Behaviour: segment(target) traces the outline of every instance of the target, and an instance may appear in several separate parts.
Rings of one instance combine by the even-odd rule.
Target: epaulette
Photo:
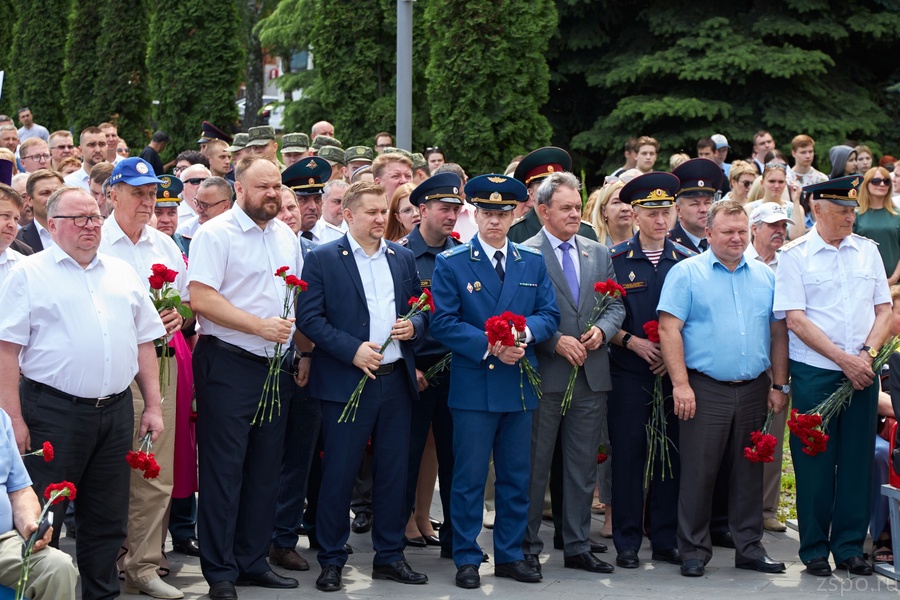
[[[522,250],[541,256],[542,254],[540,249],[536,248],[523,244],[518,243],[514,243],[514,245],[517,249]]]
[[[514,220],[511,225],[512,226],[517,224],[525,219],[527,215],[523,216],[521,216],[515,219]]]
[[[807,236],[810,234],[806,234],[802,236],[783,245],[779,250],[779,252],[783,252],[788,250],[796,246],[797,246],[803,242],[807,241]]]
[[[878,247],[879,243],[872,239],[862,235],[855,233],[850,234],[857,238],[868,241],[876,245]]]
[[[624,253],[631,248],[631,239],[624,241],[619,243],[613,246],[609,249],[611,258],[618,256]]]
[[[448,258],[468,252],[470,248],[470,244],[465,243],[451,249],[441,252],[441,255]]]
[[[683,256],[688,257],[696,256],[699,253],[697,253],[683,245],[677,242],[670,240],[676,252],[683,255]]]
[[[404,247],[408,245],[408,236],[404,236],[396,241],[396,243]]]

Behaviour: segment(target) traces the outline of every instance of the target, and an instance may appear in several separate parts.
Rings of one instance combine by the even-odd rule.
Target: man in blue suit
[[[424,335],[428,320],[426,312],[404,321],[397,317],[409,312],[408,299],[422,294],[413,253],[402,246],[382,239],[389,210],[383,187],[360,181],[346,190],[342,205],[349,232],[338,240],[315,248],[307,256],[302,275],[309,289],[298,297],[297,328],[314,343],[308,389],[312,398],[321,400],[323,436],[322,478],[316,525],[321,550],[317,556],[323,571],[315,583],[320,591],[337,591],[342,587],[341,572],[348,555],[345,546],[350,533],[349,514],[352,490],[360,462],[370,437],[373,449],[374,521],[372,535],[375,552],[373,578],[416,584],[427,583],[427,576],[413,571],[403,557],[405,527],[407,518],[405,496],[407,473],[411,404],[419,399],[411,340]],[[361,377],[368,377],[352,420],[337,422]],[[380,353],[381,344],[390,337],[392,342]]]
[[[542,574],[524,561],[521,547],[527,523],[532,412],[537,406],[537,397],[520,370],[519,361],[525,358],[537,369],[533,345],[547,340],[556,332],[560,318],[553,287],[539,250],[511,243],[507,238],[516,204],[527,200],[527,190],[520,181],[493,173],[471,179],[464,188],[468,199],[476,207],[475,218],[479,232],[470,242],[438,255],[432,285],[436,308],[432,321],[432,335],[452,350],[449,406],[454,419],[454,470],[451,498],[453,516],[453,557],[457,566],[456,585],[467,589],[481,586],[478,568],[483,554],[476,540],[481,530],[483,493],[491,451],[495,460],[497,516],[494,529],[495,575],[525,582],[540,582]],[[526,317],[526,331],[517,334],[518,346],[489,345],[485,333],[485,320],[506,311]]]

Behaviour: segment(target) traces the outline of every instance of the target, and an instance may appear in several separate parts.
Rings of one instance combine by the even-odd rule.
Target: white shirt
[[[90,192],[90,175],[85,170],[84,165],[76,171],[67,175],[64,179],[64,185],[80,187]]]
[[[801,174],[788,167],[786,177],[788,185],[795,183],[803,187],[823,182],[828,180],[828,176],[821,172],[811,167],[807,173]]]
[[[454,231],[460,234],[460,241],[465,243],[471,240],[478,232],[478,227],[474,217],[475,207],[467,202],[461,206],[458,216]]]
[[[855,355],[860,352],[875,321],[874,305],[891,304],[891,298],[882,262],[875,243],[854,234],[843,239],[838,248],[825,243],[814,228],[781,253],[775,281],[774,308],[776,319],[784,318],[787,310],[803,310],[808,318],[842,351]],[[804,344],[793,332],[789,332],[789,354],[791,359],[816,367],[836,371],[842,370],[838,365]]]
[[[147,225],[143,226],[137,245],[131,242],[116,220],[116,213],[113,211],[102,227],[100,251],[129,263],[149,291],[149,278],[152,273],[151,267],[155,264],[162,264],[178,273],[172,287],[178,290],[183,302],[188,302],[190,298],[187,283],[187,267],[177,244],[167,235]]]
[[[8,248],[1,253],[0,254],[0,284],[1,286],[6,276],[11,268],[20,261],[26,257],[12,248]]]
[[[778,260],[780,252],[776,252],[773,256],[770,262],[766,263],[760,256],[751,241],[744,254],[746,261],[757,260],[769,266],[773,271],[777,271]]]
[[[73,395],[90,398],[119,393],[128,387],[138,371],[138,345],[165,336],[165,330],[144,284],[125,261],[99,253],[85,270],[59,247],[54,246],[19,262],[9,273],[0,289],[0,340],[23,346],[19,358],[21,371],[26,377]]]
[[[125,159],[126,158],[118,154],[116,154],[116,155],[113,162],[112,163],[114,166],[119,164],[121,161]]]
[[[342,238],[345,232],[324,220],[325,219],[320,218],[312,229],[313,240],[320,244],[326,243],[332,241]]]
[[[55,245],[55,244],[49,231],[40,224],[36,218],[33,222],[37,231],[44,249],[45,250]]]
[[[232,209],[211,220],[198,230],[191,244],[191,258],[188,271],[188,282],[198,282],[213,288],[235,307],[263,319],[282,315],[286,289],[283,278],[273,275],[280,266],[289,266],[288,274],[300,276],[303,264],[298,239],[287,225],[274,218],[261,230],[236,202]],[[198,321],[204,334],[208,334],[262,357],[273,355],[275,344],[255,335],[238,331],[222,326],[199,314]]]
[[[568,242],[571,246],[567,252],[574,266],[576,276],[576,280],[580,283],[580,261],[575,236],[572,236]],[[563,263],[563,251],[559,246],[565,242],[554,236],[544,227],[543,230],[550,243],[554,250],[554,253],[562,269]]]
[[[365,292],[370,324],[368,341],[381,345],[390,337],[392,327],[398,317],[396,310],[393,276],[387,258],[387,252],[392,252],[382,237],[379,247],[372,256],[368,256],[352,235],[348,233],[347,236]],[[383,355],[382,364],[389,364],[403,358],[399,344],[395,341],[386,348]]]
[[[494,258],[497,251],[501,251],[502,255],[500,262],[503,266],[504,272],[505,274],[506,270],[508,241],[501,249],[488,244],[481,236],[479,232],[476,237],[482,248],[489,257],[491,262],[492,267],[496,270],[497,259]],[[525,343],[532,343],[534,338],[529,327],[526,324],[525,333]],[[489,345],[484,357],[485,358],[490,354],[490,347]]]
[[[193,238],[200,225],[198,216],[187,217],[184,221],[179,220],[179,225],[176,230],[177,233],[187,238]]]
[[[196,217],[197,213],[191,203],[184,199],[181,200],[183,201],[179,203],[177,211],[180,223],[186,220],[191,217]]]

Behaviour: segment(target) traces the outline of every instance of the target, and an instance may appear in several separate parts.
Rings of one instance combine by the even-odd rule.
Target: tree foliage
[[[100,123],[97,99],[95,91],[101,69],[98,54],[98,48],[104,4],[100,2],[75,2],[69,20],[69,28],[66,42],[65,65],[63,80],[63,104],[68,128],[78,134],[86,127]]]
[[[0,40],[12,40],[13,36],[14,26],[16,22],[16,3],[11,0],[0,0],[0,15],[4,15],[7,17],[0,19]],[[6,80],[2,90],[0,90],[0,114],[6,114],[12,116],[12,113],[15,109],[9,99],[9,80]],[[10,73],[10,43],[0,43],[0,69],[5,71],[4,77],[8,77]]]
[[[169,153],[195,147],[202,121],[207,120],[224,129],[228,129],[238,119],[235,101],[245,56],[241,44],[240,22],[234,0],[211,2],[204,0],[158,0],[150,28],[153,33],[150,40],[146,67],[153,75],[150,82],[153,99],[159,102],[153,109],[159,130],[166,131],[172,140]]]
[[[14,110],[23,106],[30,106],[36,122],[52,131],[65,126],[65,119],[61,102],[63,73],[60,67],[64,60],[67,20],[63,17],[69,14],[71,0],[47,0],[40,2],[21,2],[17,4],[17,19],[12,38],[12,47],[5,76],[4,97],[8,91]],[[8,18],[4,12],[0,20]]]
[[[425,8],[425,21],[431,26],[430,53],[426,75],[428,100],[436,142],[469,172],[502,171],[513,157],[550,142],[551,130],[547,118],[539,112],[548,98],[549,72],[545,55],[558,16],[553,0],[470,0],[449,2],[430,1]]]

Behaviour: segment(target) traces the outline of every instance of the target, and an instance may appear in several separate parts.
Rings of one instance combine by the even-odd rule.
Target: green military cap
[[[261,126],[257,127],[252,127],[248,130],[249,138],[246,146],[259,146],[266,145],[269,141],[277,139],[274,128],[270,126]]]
[[[317,156],[326,160],[333,164],[335,163],[343,165],[345,164],[345,158],[344,160],[345,152],[340,148],[335,146],[327,145],[318,149]]]
[[[371,163],[374,159],[374,152],[371,148],[364,146],[354,146],[347,149],[344,156],[345,163],[354,162],[366,162]]]
[[[415,163],[414,159],[413,154],[406,150],[399,148],[393,147],[385,148],[382,154],[399,154],[407,158],[411,163]]]
[[[305,133],[289,133],[282,136],[282,153],[301,153],[306,152],[309,148],[310,144],[308,135]]]
[[[325,146],[332,146],[336,147],[341,148],[342,144],[340,141],[332,137],[321,135],[317,135],[313,140],[312,144],[312,148],[317,151],[321,148]]]
[[[242,150],[246,147],[249,140],[249,133],[236,133],[231,146],[227,147],[226,150],[230,152],[236,152]]]
[[[852,175],[833,179],[819,183],[805,186],[802,191],[808,194],[811,200],[826,200],[841,206],[854,207],[859,207],[858,199],[859,187],[863,180],[863,177],[859,175]]]
[[[413,153],[412,156],[413,170],[419,169],[427,167],[427,162],[423,154],[419,153]]]

